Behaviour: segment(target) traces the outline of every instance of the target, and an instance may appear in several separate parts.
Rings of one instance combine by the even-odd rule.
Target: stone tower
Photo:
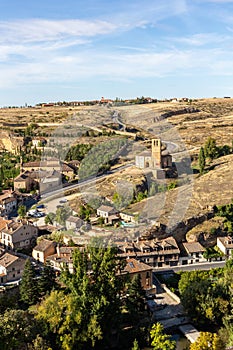
[[[152,162],[154,166],[154,167],[158,167],[161,168],[162,164],[161,159],[161,152],[162,144],[160,139],[152,139]]]

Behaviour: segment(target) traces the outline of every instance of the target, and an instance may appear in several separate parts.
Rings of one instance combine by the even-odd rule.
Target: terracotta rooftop
[[[205,252],[205,248],[198,242],[191,242],[187,243],[183,243],[183,245],[187,253],[192,253]]]
[[[123,271],[126,272],[124,271],[131,273],[135,273],[145,271],[146,271],[154,269],[150,266],[133,258],[128,258],[130,259],[126,259],[126,265]]]
[[[13,263],[14,262],[18,260],[24,260],[15,255],[9,253],[5,253],[1,258],[0,256],[0,266],[7,267]]]
[[[5,228],[7,224],[11,223],[11,220],[5,220],[4,218],[0,217],[0,231],[1,231]]]
[[[43,252],[47,249],[52,246],[56,246],[56,242],[51,241],[46,239],[44,239],[40,241],[39,244],[34,247],[34,250],[38,251]]]
[[[0,203],[2,203],[6,204],[11,202],[15,202],[16,200],[17,199],[13,197],[10,197],[6,198],[2,200],[0,200]]]

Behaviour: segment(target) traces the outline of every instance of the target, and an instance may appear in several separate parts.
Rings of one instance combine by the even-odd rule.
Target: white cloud
[[[162,53],[148,52],[123,53],[118,51],[114,53],[105,52],[99,53],[94,50],[79,53],[53,56],[42,55],[38,61],[23,63],[19,62],[12,67],[8,66],[0,66],[1,83],[0,88],[43,83],[43,84],[50,83],[60,86],[64,84],[82,84],[82,81],[108,80],[115,81],[133,81],[138,78],[151,78],[171,76],[177,76],[178,77],[196,74],[208,76],[209,75],[227,75],[231,76],[233,73],[232,66],[233,56],[231,52],[215,49],[198,49],[187,50],[170,50]]]
[[[56,40],[60,41],[69,38],[75,38],[80,37],[85,38],[108,33],[112,32],[116,29],[116,25],[112,23],[105,21],[88,21],[75,19],[73,20],[57,20],[33,19],[28,20],[9,21],[1,21],[0,24],[0,42],[9,42],[14,43],[19,41],[23,43],[42,42],[56,41]]]
[[[228,35],[221,35],[217,33],[200,33],[196,34],[184,37],[168,38],[169,42],[172,42],[186,44],[192,46],[203,46],[213,44],[215,45],[221,43],[221,44],[228,41],[228,42],[232,42],[232,36]]]

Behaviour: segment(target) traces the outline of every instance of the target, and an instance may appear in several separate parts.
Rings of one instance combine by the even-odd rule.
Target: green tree
[[[144,304],[145,292],[142,287],[141,282],[141,278],[139,274],[136,274],[132,279],[129,284],[129,286],[127,292],[128,295],[127,302],[129,309],[132,310],[134,316],[135,318],[135,311],[138,313],[144,309]]]
[[[175,350],[176,348],[176,342],[171,340],[171,338],[169,335],[165,334],[164,335],[164,330],[163,326],[159,323],[157,323],[153,325],[151,330],[150,333],[151,341],[151,345],[153,348],[153,350]]]
[[[212,160],[218,156],[218,149],[216,144],[216,140],[211,137],[209,137],[206,142],[204,146],[204,149],[205,157],[210,159],[211,160]]]
[[[51,212],[47,214],[45,218],[45,224],[48,225],[48,224],[53,225],[53,224],[56,214]]]
[[[201,147],[200,150],[198,159],[199,165],[199,169],[201,174],[203,174],[206,162],[205,155],[205,153],[203,147]]]
[[[33,343],[29,345],[28,349],[31,350],[52,350],[52,349],[49,345],[47,341],[44,339],[43,338],[41,335],[37,335],[35,339],[31,342]]]
[[[135,338],[133,345],[134,346],[130,349],[133,350],[140,350],[140,348],[137,340]]]
[[[224,349],[224,345],[221,340],[219,336],[215,333],[203,332],[201,332],[199,337],[195,342],[190,345],[190,350],[210,350],[208,349],[215,350],[222,350]]]
[[[22,205],[20,205],[17,212],[20,218],[25,218],[27,210],[26,211],[26,206]]]
[[[75,349],[94,348],[99,341],[104,339],[102,346],[109,347],[112,331],[118,330],[120,319],[120,293],[122,289],[122,280],[116,274],[118,267],[115,248],[107,247],[103,247],[103,242],[93,241],[91,245],[82,254],[79,250],[75,250],[73,257],[74,273],[70,273],[66,268],[62,273],[62,280],[66,287],[66,292],[58,291],[54,291],[39,305],[37,318],[44,322],[47,332],[47,336],[55,336],[58,344],[61,349]],[[88,272],[91,267],[91,276]]]
[[[36,321],[31,314],[26,311],[21,310],[17,310],[11,309],[13,310],[6,310],[4,314],[0,318],[0,346],[1,350],[7,350],[11,349],[12,350],[27,349],[35,337],[37,332],[37,328]]]
[[[212,278],[210,273],[203,271],[193,271],[191,272],[186,272],[182,273],[179,283],[179,290],[182,303],[185,309],[194,322],[199,325],[205,325],[209,324],[209,326],[222,324],[223,318],[228,312],[229,304],[229,296],[226,288],[221,281],[213,283]]]
[[[47,262],[43,267],[40,277],[38,280],[38,290],[40,295],[43,296],[47,293],[49,293],[52,289],[56,287],[56,275],[54,270]]]
[[[59,223],[61,225],[65,225],[65,222],[71,214],[72,212],[71,208],[68,206],[67,205],[57,208],[56,212],[55,221]]]
[[[32,305],[36,303],[38,300],[38,295],[37,282],[35,270],[30,260],[31,259],[27,259],[25,265],[20,286],[20,295],[21,299],[24,303],[28,305]]]

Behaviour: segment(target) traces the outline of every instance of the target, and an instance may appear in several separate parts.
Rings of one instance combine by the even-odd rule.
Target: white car
[[[61,203],[65,203],[69,201],[65,198],[63,199],[62,199],[58,202]]]

